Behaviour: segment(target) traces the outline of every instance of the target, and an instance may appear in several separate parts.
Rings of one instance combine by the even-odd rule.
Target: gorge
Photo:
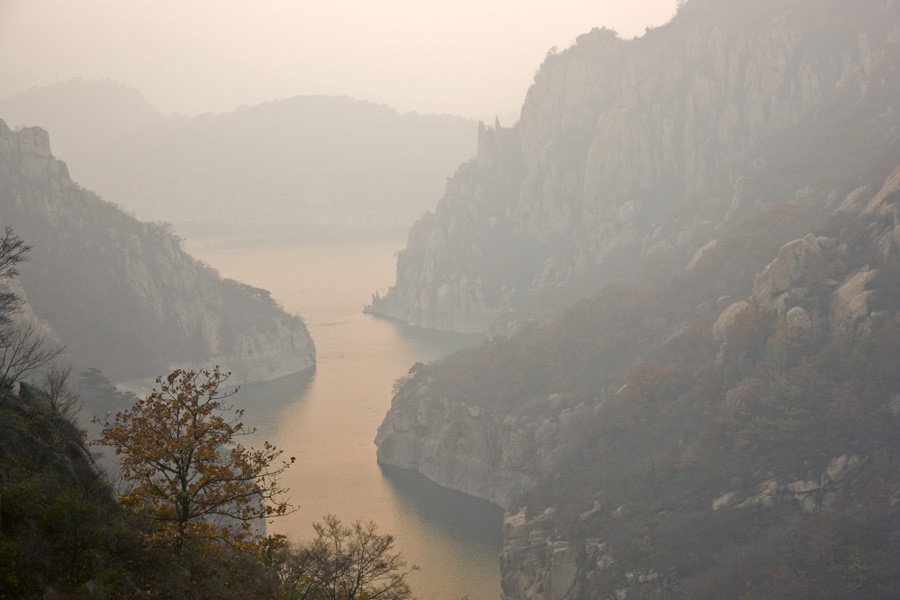
[[[397,231],[347,241],[330,228],[293,228],[297,220],[320,226],[346,207],[337,221],[402,222],[414,184],[400,193],[387,148],[365,146],[379,158],[359,179],[322,165],[315,143],[296,154],[274,150],[288,127],[297,99],[163,125],[133,181],[138,204],[182,208],[185,219],[214,213],[210,231],[182,242],[169,224],[141,222],[72,181],[41,127],[12,129],[0,120],[0,215],[35,249],[12,286],[27,298],[26,315],[62,344],[79,367],[99,366],[112,380],[137,390],[172,367],[220,362],[241,383],[260,382],[247,406],[265,412],[260,431],[300,457],[292,487],[309,507],[368,518],[363,509],[380,510],[385,524],[415,538],[415,550],[439,539],[428,594],[447,589],[440,577],[480,579],[477,585],[452,588],[457,596],[494,591],[496,570],[473,567],[496,553],[497,511],[472,499],[460,519],[411,517],[409,483],[421,478],[503,509],[500,583],[502,600],[827,599],[900,597],[900,50],[900,3],[896,0],[686,0],[669,23],[628,41],[606,27],[585,32],[569,49],[547,52],[515,124],[477,127],[477,157],[458,166],[437,206],[414,222],[396,259],[396,279],[387,290],[378,283]],[[67,478],[69,469],[94,473],[78,430],[40,423],[32,428],[65,435],[71,468],[42,446],[34,455]],[[342,131],[324,153],[337,155],[360,133],[346,111],[313,124],[327,132]],[[19,397],[0,398],[17,439],[30,439],[18,417],[38,413],[26,389]],[[153,164],[168,161],[209,166],[199,177],[155,182]],[[231,160],[249,150],[259,189],[236,183]],[[382,179],[394,208],[371,212],[366,192]],[[23,480],[11,505],[28,506],[28,468],[3,467]],[[300,511],[278,531],[299,537],[314,516]],[[221,235],[223,219],[234,221],[247,246]],[[223,277],[184,249],[218,264],[250,285]],[[380,289],[360,314],[359,282]],[[127,169],[113,169],[109,189],[128,189]],[[279,245],[303,256],[290,262],[268,250]],[[3,536],[24,511],[5,509]],[[320,372],[310,331],[323,338]],[[366,104],[363,108],[395,122],[393,111]],[[293,311],[312,309],[309,324],[281,308]],[[273,201],[254,213],[254,193]],[[484,533],[459,542],[454,529]],[[252,125],[260,114],[274,117],[264,129]],[[103,515],[118,510],[108,492]],[[453,494],[443,504],[465,504]]]

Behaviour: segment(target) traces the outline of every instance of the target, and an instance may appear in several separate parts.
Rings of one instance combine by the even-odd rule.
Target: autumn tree
[[[235,437],[255,432],[241,423],[243,412],[225,405],[225,400],[238,391],[222,389],[229,375],[216,368],[212,371],[175,370],[165,378],[155,380],[159,387],[128,410],[117,414],[112,422],[106,422],[97,443],[113,447],[121,462],[122,473],[129,488],[119,497],[122,503],[148,516],[157,524],[152,537],[180,550],[188,539],[217,539],[240,545],[253,541],[252,522],[257,519],[283,515],[290,509],[277,479],[295,459],[275,463],[282,452],[267,442],[260,451],[235,443]]]
[[[406,600],[414,598],[406,577],[419,567],[408,566],[401,554],[393,552],[394,538],[388,534],[379,534],[373,522],[357,521],[347,527],[335,515],[326,515],[321,523],[313,524],[317,537],[301,545],[293,546],[279,538],[269,539],[270,558],[281,582],[281,598],[288,600]]]

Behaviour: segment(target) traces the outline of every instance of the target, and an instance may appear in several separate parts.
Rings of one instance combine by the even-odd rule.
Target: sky
[[[675,12],[676,0],[455,0],[451,2],[407,0],[0,0],[0,98],[75,78],[110,79],[136,89],[163,114],[197,115],[206,112],[227,112],[239,107],[304,94],[343,95],[389,105],[402,112],[447,113],[480,120],[517,116],[535,72],[551,47],[565,48],[593,27],[615,28],[624,39],[642,35],[646,27],[665,24]]]

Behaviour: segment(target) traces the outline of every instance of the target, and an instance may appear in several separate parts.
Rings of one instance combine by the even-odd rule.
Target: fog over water
[[[377,466],[373,438],[390,404],[393,382],[418,361],[427,361],[480,342],[480,336],[426,332],[362,314],[361,310],[372,292],[393,280],[395,253],[404,243],[405,227],[206,226],[181,224],[176,227],[190,253],[220,270],[221,274],[268,290],[287,310],[303,316],[316,343],[319,361],[315,374],[294,376],[268,383],[245,386],[235,398],[235,405],[246,409],[244,422],[259,429],[251,444],[259,445],[264,438],[298,459],[284,479],[298,512],[278,521],[271,529],[297,540],[312,537],[311,523],[329,512],[348,522],[357,519],[374,520],[382,532],[393,534],[408,561],[422,567],[410,579],[419,598],[497,598],[500,594],[498,557],[502,539],[502,510],[488,503],[437,487],[416,473]]]

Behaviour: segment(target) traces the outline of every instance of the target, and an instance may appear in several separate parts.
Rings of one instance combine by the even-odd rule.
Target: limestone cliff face
[[[61,341],[67,345],[69,358],[80,367],[98,366],[115,382],[165,375],[173,366],[219,366],[232,371],[235,382],[259,381],[286,375],[314,367],[315,347],[301,319],[284,313],[270,298],[268,292],[221,278],[214,270],[187,255],[165,224],[141,222],[70,181],[66,165],[51,154],[48,132],[36,127],[12,131],[0,120],[0,218],[32,247],[31,260],[20,267],[21,281],[35,314],[51,324]]]
[[[894,104],[900,90],[896,72],[900,64],[900,9],[895,2],[829,3],[818,4],[771,2],[688,3],[670,23],[634,40],[622,40],[609,30],[593,30],[564,52],[548,55],[526,97],[519,122],[513,128],[481,128],[477,159],[460,167],[435,211],[413,225],[407,248],[398,257],[397,281],[385,298],[375,297],[370,311],[426,327],[463,331],[504,331],[524,319],[559,307],[613,278],[655,277],[683,265],[726,224],[769,202],[807,195],[811,189],[829,185],[829,166],[875,164],[900,133],[900,116]]]
[[[582,406],[563,409],[552,417],[525,417],[492,413],[477,405],[431,399],[427,383],[421,383],[414,392],[398,393],[376,439],[379,462],[405,468],[414,468],[437,484],[488,500],[505,508],[503,550],[500,557],[504,599],[561,600],[587,597],[604,589],[603,598],[678,598],[681,592],[679,574],[673,569],[643,569],[631,567],[614,554],[605,539],[562,532],[553,505],[535,514],[517,503],[522,492],[559,472],[560,462],[573,459],[567,445],[577,424],[595,410]],[[871,457],[844,455],[832,458],[820,473],[792,474],[747,483],[737,487],[718,490],[707,498],[710,510],[752,510],[789,506],[809,514],[834,502],[845,485],[858,482],[862,466],[871,461]],[[584,524],[609,510],[602,490],[578,517]],[[548,407],[558,406],[559,398],[547,398]]]
[[[552,416],[518,416],[484,408],[475,403],[466,403],[433,397],[429,390],[428,382],[423,382],[413,389],[401,392],[393,398],[392,405],[375,438],[379,463],[416,470],[435,483],[470,495],[488,500],[508,510],[514,507],[517,497],[540,479],[553,473],[560,462],[568,458],[562,448],[562,442],[584,411],[588,410],[584,405],[564,410]],[[560,400],[552,396],[546,401],[549,407]]]
[[[610,346],[578,343],[595,332],[587,320],[608,317],[585,307],[581,321],[567,315],[464,360],[428,366],[403,383],[377,436],[379,461],[418,470],[442,485],[492,500],[507,509],[501,563],[504,599],[739,597],[749,588],[717,589],[710,581],[754,551],[772,555],[787,530],[798,532],[808,515],[857,500],[876,479],[871,467],[884,458],[882,424],[896,425],[900,412],[897,378],[887,375],[882,389],[869,388],[866,426],[852,434],[835,432],[853,423],[855,383],[832,351],[869,348],[872,372],[896,373],[895,351],[877,356],[897,325],[900,171],[895,169],[900,136],[896,99],[900,97],[900,5],[896,2],[841,3],[719,2],[692,0],[670,24],[628,43],[603,30],[592,32],[542,66],[515,128],[481,128],[478,159],[460,167],[439,206],[416,224],[398,261],[397,283],[384,298],[376,297],[370,310],[423,326],[462,330],[510,330],[611,278],[669,277],[678,268],[753,250],[752,238],[735,247],[726,234],[768,202],[793,202],[834,217],[825,234],[801,233],[742,275],[748,279],[720,294],[698,299],[684,288],[718,289],[698,279],[673,280],[658,293],[692,300],[678,309],[651,302],[646,315],[615,304],[596,304],[621,315],[625,330],[606,328]],[[653,322],[666,334],[646,339],[663,347],[695,331],[715,381],[730,373],[704,409],[696,363],[686,364],[683,376],[692,384],[673,388],[656,418],[642,412],[642,402],[655,402],[629,386],[663,377],[685,347],[674,344],[657,364],[642,364],[650,355],[627,350],[628,337],[646,334]],[[741,434],[768,434],[751,460],[729,458],[732,447],[699,431],[729,421],[747,423]],[[585,382],[537,404],[531,388],[522,385],[513,400],[495,390],[527,378],[536,369],[548,386],[566,385],[571,375]],[[710,451],[693,480],[691,428]],[[805,391],[775,410],[778,381]],[[621,356],[626,366],[611,378],[593,375]],[[835,359],[834,373],[803,370]],[[532,343],[535,329],[545,334],[545,354]],[[670,464],[669,478],[657,485],[663,462]],[[816,372],[807,389],[798,382],[803,373]],[[669,446],[660,445],[660,432],[669,430]],[[781,426],[793,432],[782,439],[774,431]],[[627,438],[644,434],[640,447]],[[812,388],[825,380],[834,389]],[[889,505],[900,505],[894,490]]]
[[[524,398],[500,406],[482,388],[441,374],[441,365],[415,368],[401,385],[376,439],[379,462],[417,470],[441,485],[487,499],[507,509],[501,558],[503,598],[554,600],[582,598],[686,598],[686,570],[673,555],[648,561],[638,554],[621,555],[617,549],[628,548],[627,539],[649,523],[675,527],[689,523],[714,529],[712,524],[759,517],[769,528],[778,515],[788,515],[780,531],[814,514],[829,512],[871,484],[874,465],[885,458],[878,444],[858,452],[858,433],[827,451],[820,441],[807,450],[799,443],[793,450],[809,453],[809,459],[791,462],[773,452],[770,464],[758,464],[739,475],[727,468],[716,477],[684,485],[688,493],[668,498],[648,516],[634,517],[648,500],[639,494],[626,500],[607,482],[654,478],[654,462],[674,452],[690,457],[682,423],[678,441],[667,451],[649,449],[650,461],[637,465],[646,472],[623,474],[615,453],[643,450],[589,442],[605,421],[614,419],[617,398],[627,398],[629,385],[592,389],[595,404],[553,394],[540,402]],[[766,360],[788,377],[789,354],[805,347],[879,347],[900,321],[897,311],[898,212],[900,208],[900,166],[881,183],[853,190],[839,204],[829,235],[809,234],[784,244],[768,265],[755,274],[749,298],[736,302],[719,297],[708,323],[714,362],[739,372],[735,385],[715,401],[724,406],[746,402],[748,390],[761,385],[753,366]],[[744,342],[737,343],[735,323],[749,312],[758,321],[772,324],[763,336],[764,356],[747,357],[746,319],[742,325]],[[893,424],[900,416],[900,395],[895,377],[879,392],[877,418]],[[678,485],[689,468],[681,462],[665,486]],[[571,353],[576,346],[567,337],[554,347],[554,354]],[[688,407],[697,401],[689,390],[670,404]],[[708,556],[687,561],[700,571],[718,559]],[[828,406],[830,392],[819,387],[813,404]],[[698,557],[709,550],[706,541],[691,547]],[[618,531],[625,539],[600,536],[597,531]],[[888,370],[895,370],[895,357],[887,357]],[[561,474],[575,472],[568,484]],[[534,347],[517,350],[527,356]],[[895,493],[891,506],[900,504]],[[463,390],[448,387],[448,380]]]

